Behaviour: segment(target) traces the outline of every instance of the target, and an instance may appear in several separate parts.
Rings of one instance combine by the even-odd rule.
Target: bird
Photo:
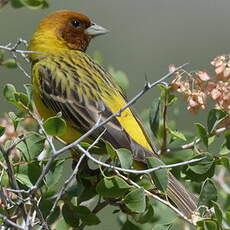
[[[64,120],[66,121],[67,127],[64,134],[59,138],[67,144],[71,143],[80,137],[94,126],[99,120],[103,121],[113,114],[117,112],[127,104],[127,100],[124,92],[107,71],[99,64],[86,54],[87,48],[92,39],[100,35],[106,34],[109,31],[103,27],[96,24],[87,16],[81,13],[69,10],[58,10],[43,18],[32,36],[28,48],[30,50],[29,57],[32,64],[32,80],[33,98],[36,109],[41,118],[45,120],[61,112]],[[145,163],[147,157],[159,157],[142,123],[133,108],[129,107],[101,127],[95,130],[86,140],[93,142],[103,131],[101,138],[102,142],[108,142],[115,148],[125,148],[131,151],[135,161]],[[170,173],[168,175],[169,181],[166,192],[168,197],[179,210],[186,216],[191,217],[192,213],[197,209],[197,200],[196,196],[186,190],[184,186]]]

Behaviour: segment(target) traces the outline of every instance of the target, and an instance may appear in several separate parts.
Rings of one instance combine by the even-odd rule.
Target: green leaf
[[[14,112],[9,112],[8,114],[13,123],[15,130],[16,130],[20,122],[21,121],[25,119],[23,118],[21,118],[17,116]]]
[[[168,130],[170,134],[173,138],[182,140],[186,141],[186,138],[183,133],[178,131],[174,131],[169,128],[168,129]]]
[[[0,126],[0,138],[3,134],[4,136],[5,130],[6,128],[2,126]]]
[[[55,117],[51,117],[49,118],[44,122],[43,126],[47,134],[53,136],[60,136],[64,134],[66,130],[66,124],[65,120],[64,120],[60,118]]]
[[[223,228],[219,228],[217,225],[217,222],[215,220],[211,219],[203,219],[199,221],[195,224],[198,226],[196,226],[196,230],[220,230]]]
[[[210,145],[215,141],[216,137],[217,136],[212,136],[208,138],[208,145]]]
[[[57,190],[60,186],[60,180],[61,182],[63,177],[64,171],[65,161],[63,160],[58,160],[53,163],[48,173],[47,172],[46,181],[47,187],[46,191],[44,191],[47,197],[50,196],[54,195]]]
[[[168,97],[168,106],[170,106],[174,104],[178,99],[175,95],[170,94]]]
[[[215,215],[217,220],[220,226],[222,224],[223,214],[221,209],[218,203],[214,201],[212,201],[215,212]]]
[[[203,182],[205,179],[213,177],[213,176],[215,172],[215,165],[214,163],[211,167],[206,173],[202,174],[198,174],[191,170],[189,166],[184,173],[186,174],[186,179],[189,179],[193,181],[199,182]]]
[[[21,106],[23,105],[27,107],[28,107],[29,103],[29,100],[27,95],[23,93],[16,92],[15,94],[15,98],[17,102],[18,107],[22,109],[23,110],[25,109]]]
[[[53,205],[53,202],[50,200],[46,199],[43,197],[40,202],[39,204],[39,208],[41,211],[44,217],[47,217],[50,213],[50,211]],[[48,220],[48,224],[52,224],[57,220],[60,215],[60,208],[59,206],[55,206],[57,207],[55,208],[53,213],[51,215]]]
[[[230,165],[228,157],[223,156],[223,158],[222,156],[218,162],[219,163],[222,165],[230,172]]]
[[[225,136],[226,144],[225,142],[226,147],[230,150],[230,130],[226,130],[224,134]]]
[[[166,191],[168,183],[168,170],[166,169],[161,169],[153,172],[151,172],[151,176],[153,180],[156,187],[160,190],[164,192]],[[154,157],[150,157],[152,158],[146,158],[147,162],[148,168],[153,168],[164,165],[164,163],[160,160]]]
[[[166,93],[167,94],[168,94],[170,89],[171,89],[171,86],[161,83],[161,84],[156,85],[160,88],[158,89],[161,89],[161,97],[164,98]]]
[[[14,102],[16,102],[15,95],[16,91],[15,87],[11,84],[6,84],[3,90],[3,94],[6,100],[11,103]]]
[[[206,147],[208,147],[208,135],[206,131],[204,126],[203,125],[199,123],[195,123],[199,136]]]
[[[226,220],[228,225],[230,225],[230,211],[226,211],[225,214]]]
[[[154,220],[155,220],[154,214],[154,210],[152,206],[148,205],[150,206],[142,213],[138,214],[135,215],[135,221],[142,224],[150,222]]]
[[[48,7],[48,3],[44,0],[20,0],[23,5],[31,9],[35,9],[35,10],[37,9],[46,8]]]
[[[86,207],[84,206],[74,206],[72,203],[68,202],[69,203],[65,203],[62,209],[63,216],[67,224],[68,224],[73,227],[77,227],[79,224],[79,220],[80,220],[85,224],[90,226],[99,224],[100,222],[99,218]]]
[[[140,228],[136,225],[131,222],[127,219],[127,220],[123,226],[122,226],[121,230],[141,230],[141,228]]]
[[[122,148],[118,149],[117,148],[116,152],[120,161],[122,169],[123,168],[130,169],[133,163],[133,156],[131,152],[130,151],[130,150]]]
[[[201,161],[190,164],[189,164],[188,168],[193,171],[193,172],[197,174],[201,174],[201,175],[206,173],[212,167],[214,163],[214,159],[209,155],[207,155],[206,158],[205,158],[202,160]],[[194,157],[194,159],[203,157],[199,155],[199,156]]]
[[[145,210],[146,206],[146,202],[145,198],[144,189],[142,188],[138,188],[140,189],[136,189],[128,193],[125,197],[123,201],[126,207],[131,211],[137,213],[143,213]]]
[[[217,190],[214,183],[210,178],[206,179],[202,187],[198,203],[198,206],[204,205],[210,208],[213,206],[213,201],[217,201]]]
[[[218,230],[218,228],[216,222],[212,220],[205,220],[204,223],[204,230]]]
[[[39,178],[42,171],[42,169],[38,162],[35,161],[35,162],[26,163],[22,164],[18,164],[18,165],[14,167],[15,171],[15,173],[22,175],[26,175],[24,176],[29,179],[29,181],[33,184],[35,184],[38,179]]]
[[[23,5],[20,0],[11,0],[10,3],[11,1],[11,6],[14,8],[19,8],[23,7]]]
[[[114,159],[116,156],[116,151],[112,145],[110,145],[112,144],[106,141],[105,142],[106,150],[108,154],[109,154],[112,159]]]
[[[51,215],[48,220],[48,224],[50,225],[54,223],[55,221],[59,219],[60,213],[61,211],[59,206],[56,206],[53,213]]]
[[[70,228],[70,227],[65,221],[63,217],[60,217],[57,221],[56,225],[55,223],[56,227],[55,225],[55,230],[69,230]]]
[[[211,134],[216,128],[220,122],[224,120],[228,115],[228,113],[220,110],[214,109],[213,109],[209,112],[207,121],[208,133],[210,133]]]
[[[6,172],[3,172],[2,176],[1,177],[1,181],[0,179],[1,186],[5,187],[9,187],[9,178]]]
[[[79,183],[75,183],[69,187],[68,188],[66,192],[66,194],[70,197],[76,197],[83,192],[84,188],[83,184]]]
[[[230,151],[225,145],[226,144],[222,145],[219,151],[219,154],[223,156],[225,156],[229,155]]]
[[[72,203],[65,203],[62,207],[62,214],[66,223],[72,227],[78,227],[79,225],[79,221],[80,219],[78,215],[77,214],[77,210],[76,206],[72,205]]]
[[[24,134],[25,139],[17,145],[17,150],[18,148],[21,152],[23,156],[24,160],[28,161],[33,160],[41,153],[44,148],[45,139],[46,138],[37,133],[31,132],[29,132]]]
[[[24,88],[26,89],[26,93],[28,98],[28,101],[31,102],[32,96],[32,85],[30,84],[24,84]]]
[[[160,105],[161,103],[159,98],[155,98],[157,99],[154,99],[150,109],[149,117],[149,121],[151,129],[155,137],[157,137],[159,135],[160,125]]]
[[[29,175],[21,174],[17,174],[16,172],[15,176],[17,181],[18,181],[22,184],[28,187],[29,188],[31,188],[33,185],[30,180],[28,176]]]
[[[11,58],[9,59],[8,59],[2,62],[1,64],[7,67],[8,68],[16,68],[17,66],[15,59]]]
[[[129,191],[130,185],[118,176],[114,176],[110,178],[105,178],[103,179],[97,184],[96,189],[97,193],[104,197],[111,198],[119,197],[123,195]]]
[[[96,225],[100,223],[100,219],[86,207],[84,206],[77,206],[76,208],[77,214],[80,218],[84,224],[91,226],[92,225]]]
[[[79,204],[85,201],[89,200],[94,197],[96,197],[97,193],[96,189],[95,188],[95,187],[90,184],[90,185],[84,187],[86,188],[82,188],[84,189],[78,193],[80,193],[77,198],[78,198],[77,200],[78,204]]]

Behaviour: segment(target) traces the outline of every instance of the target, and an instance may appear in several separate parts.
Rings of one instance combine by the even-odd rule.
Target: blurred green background
[[[68,9],[82,12],[89,16],[94,21],[110,30],[110,34],[96,38],[91,44],[87,52],[92,55],[95,50],[99,50],[103,57],[105,67],[111,65],[116,69],[121,69],[126,73],[130,81],[129,97],[135,94],[137,90],[143,87],[146,73],[150,82],[160,78],[160,76],[168,71],[168,64],[174,64],[179,65],[190,61],[190,65],[187,69],[195,70],[200,69],[210,69],[209,63],[215,56],[229,52],[229,39],[230,35],[229,22],[229,18],[230,0],[224,0],[140,0],[70,0],[66,1],[56,0],[49,0],[50,7],[42,10],[29,10],[25,8],[17,9],[13,9],[9,4],[0,11],[0,44],[4,45],[10,42],[15,43],[19,37],[29,40],[40,19],[45,16],[50,12],[60,9]],[[28,80],[20,71],[13,69],[9,69],[0,66],[1,89],[7,83],[13,83],[20,90]],[[117,229],[117,221],[112,217],[111,210],[106,210],[101,213],[104,217],[102,220],[103,224],[98,227],[87,228],[89,229]],[[149,106],[154,98],[158,95],[159,91],[154,88],[144,96],[135,106],[140,112]],[[191,116],[183,108],[178,118],[181,121],[179,125],[184,125]],[[3,101],[3,97],[1,95],[0,106],[1,117],[4,112],[8,111],[13,108]],[[25,63],[25,67],[29,72],[30,66]]]

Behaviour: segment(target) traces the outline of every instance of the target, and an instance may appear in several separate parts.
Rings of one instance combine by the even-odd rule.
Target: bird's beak
[[[109,32],[110,31],[106,29],[101,26],[98,25],[94,23],[84,31],[85,33],[86,34],[90,36],[96,36],[105,34]]]

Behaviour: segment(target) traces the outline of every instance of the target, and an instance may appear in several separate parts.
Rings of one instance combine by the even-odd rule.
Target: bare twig
[[[168,148],[163,152],[169,153],[174,152],[181,151],[189,149],[193,149],[195,145],[196,145],[201,142],[201,139],[196,139],[196,140],[184,145],[180,146],[176,148]],[[224,127],[219,128],[212,132],[213,133],[208,136],[209,137],[210,137],[221,134],[230,129],[230,126],[226,126]],[[159,153],[157,154],[161,154],[161,150],[157,152]]]
[[[29,63],[29,60],[27,56],[28,53],[36,53],[32,51],[30,51],[17,49],[17,48],[20,44],[24,44],[26,46],[28,45],[26,41],[20,38],[17,42],[13,45],[10,43],[4,46],[0,45],[0,49],[6,50],[10,52],[14,58],[17,66],[23,73],[26,77],[31,78],[30,76],[22,66],[20,63],[19,63],[17,54],[21,54],[20,55],[25,61]]]
[[[18,58],[15,52],[12,52],[12,54],[15,60],[15,62],[18,68],[22,71],[24,75],[30,79],[31,77],[22,66],[19,62],[18,59]]]
[[[9,47],[13,44],[10,43],[4,46],[2,45],[0,45],[0,49],[6,50],[10,52],[14,52],[19,54],[23,56],[21,57],[26,57],[23,55],[27,54],[32,53],[42,53],[40,52],[39,52],[27,50],[16,49],[19,45],[20,44],[25,42],[21,42],[26,40],[20,39],[11,47]]]
[[[21,226],[12,221],[5,216],[0,213],[0,218],[4,220],[2,221],[13,227],[20,230],[24,230],[24,227]]]
[[[40,221],[40,226],[41,224],[43,230],[44,229],[50,230],[50,228],[47,223],[39,207],[38,206],[37,201],[33,198],[35,197],[33,197],[32,196],[30,200],[37,214],[37,218],[38,217]]]

